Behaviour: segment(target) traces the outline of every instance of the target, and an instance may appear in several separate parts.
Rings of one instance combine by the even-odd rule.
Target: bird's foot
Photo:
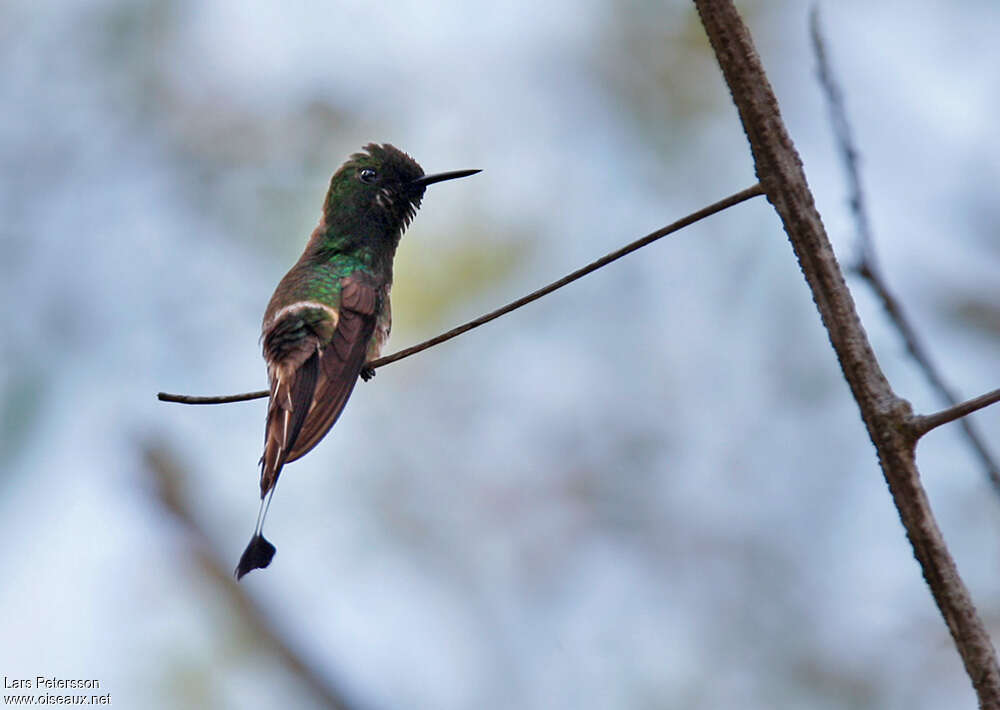
[[[374,378],[376,373],[375,369],[371,367],[366,365],[361,369],[360,375],[363,381],[367,382]]]

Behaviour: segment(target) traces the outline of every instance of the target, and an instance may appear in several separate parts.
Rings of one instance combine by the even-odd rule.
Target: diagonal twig
[[[1000,388],[958,404],[936,413],[929,415],[919,415],[911,418],[910,425],[914,438],[918,438],[936,427],[949,423],[1000,401]]]
[[[148,443],[142,449],[145,467],[152,479],[157,500],[181,525],[191,541],[196,561],[208,580],[224,593],[230,602],[229,606],[247,627],[256,633],[264,648],[274,654],[297,679],[300,683],[317,697],[323,706],[332,710],[358,710],[365,707],[338,686],[309,659],[302,655],[273,622],[259,604],[246,593],[245,588],[234,581],[231,570],[220,561],[202,527],[191,511],[183,493],[183,477],[180,465],[170,451],[162,445]]]
[[[612,252],[548,285],[495,310],[423,342],[371,362],[368,367],[375,369],[410,356],[451,339],[524,306],[625,256],[662,238],[709,216],[764,193],[761,186],[757,184],[694,212],[619,249]],[[156,395],[160,401],[188,404],[220,404],[251,400],[268,396],[268,389],[234,395],[218,396],[194,396],[161,392]]]
[[[933,388],[950,408],[959,404],[960,399],[938,369],[899,301],[890,290],[877,259],[872,231],[858,165],[858,153],[848,119],[842,93],[830,66],[820,25],[818,7],[814,4],[810,16],[810,32],[815,55],[817,59],[819,80],[827,101],[833,131],[847,177],[850,205],[857,228],[857,245],[856,260],[851,270],[861,276],[875,292],[888,316],[903,338],[906,348]],[[959,422],[966,438],[982,465],[993,488],[1000,494],[1000,466],[987,447],[981,435],[970,420],[962,418]]]

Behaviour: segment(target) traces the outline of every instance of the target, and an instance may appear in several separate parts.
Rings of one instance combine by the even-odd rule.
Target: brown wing
[[[308,452],[323,438],[339,417],[355,385],[366,358],[366,352],[375,328],[379,297],[378,289],[374,282],[361,271],[342,279],[341,305],[338,323],[330,341],[318,351],[318,375],[308,415],[291,447],[285,462],[294,461]]]
[[[313,400],[315,388],[319,375],[319,355],[321,342],[324,320],[327,324],[327,330],[333,330],[336,313],[304,307],[292,310],[269,325],[264,336],[264,352],[267,360],[270,383],[270,395],[265,434],[265,444],[262,458],[261,487],[262,497],[273,487],[306,419]]]

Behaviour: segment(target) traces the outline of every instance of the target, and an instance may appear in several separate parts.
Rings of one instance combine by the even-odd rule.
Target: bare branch
[[[882,302],[884,310],[901,335],[908,351],[944,402],[952,408],[958,404],[959,398],[951,387],[947,384],[903,309],[902,305],[889,289],[877,259],[872,231],[858,165],[858,152],[847,116],[842,93],[830,66],[820,25],[818,6],[814,5],[810,15],[810,25],[813,47],[817,59],[819,80],[827,101],[834,135],[845,169],[849,191],[849,201],[856,225],[858,246],[854,271],[868,283]],[[980,460],[994,489],[1000,494],[1000,466],[990,453],[983,438],[970,421],[963,419],[960,423],[970,445]]]
[[[907,433],[912,408],[895,394],[880,367],[863,328],[809,188],[799,156],[783,122],[777,102],[748,31],[731,0],[694,0],[749,140],[758,177],[783,224],[835,350],[845,378],[858,405],[909,540],[938,607],[950,631],[983,710],[1000,710],[1000,672],[994,647],[936,523],[916,465],[913,440]]]
[[[922,415],[911,417],[910,426],[915,438],[918,438],[935,428],[958,419],[1000,401],[1000,388],[992,391],[930,415]],[[962,418],[962,422],[968,421]]]
[[[524,306],[664,237],[705,218],[763,193],[762,187],[757,184],[692,213],[621,248],[612,252],[548,285],[495,310],[423,342],[371,362],[368,367],[375,369],[403,359],[451,339]],[[219,404],[243,401],[269,396],[267,389],[254,392],[224,396],[202,396],[182,395],[160,392],[157,396],[160,401],[188,404]]]
[[[228,607],[238,614],[244,625],[254,631],[262,641],[262,647],[270,651],[295,675],[302,685],[314,693],[324,706],[333,710],[350,710],[360,707],[358,703],[348,699],[348,694],[334,684],[310,662],[297,651],[292,644],[269,618],[267,613],[245,592],[246,587],[236,583],[229,567],[222,564],[202,528],[187,505],[183,491],[183,477],[180,466],[172,454],[162,445],[149,444],[143,447],[143,456],[146,467],[153,481],[158,502],[181,524],[192,543],[198,565],[210,582],[226,596],[230,603]]]
[[[865,196],[861,186],[860,173],[858,165],[858,154],[844,105],[843,94],[833,74],[827,58],[826,48],[820,25],[818,4],[814,4],[810,13],[810,32],[814,51],[818,66],[818,76],[826,98],[834,134],[847,173],[849,192],[849,203],[855,218],[857,229],[857,252],[855,269],[860,270],[861,265],[868,265],[875,271],[876,256]]]
[[[232,403],[246,401],[267,397],[269,394],[269,390],[259,390],[256,391],[231,395],[217,396],[207,396],[187,395],[162,392],[157,393],[158,401],[196,405],[211,404],[219,404]]]
[[[762,187],[758,184],[712,204],[625,246],[616,250],[548,285],[493,311],[419,344],[372,362],[371,367],[375,368],[394,362],[451,339],[468,331],[502,316],[543,297],[631,253],[704,218],[754,197],[763,194]]]

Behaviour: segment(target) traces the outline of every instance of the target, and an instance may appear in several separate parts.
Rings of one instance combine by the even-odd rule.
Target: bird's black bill
[[[462,170],[446,172],[423,176],[410,182],[409,185],[416,187],[420,187],[443,181],[465,177],[482,171],[478,169],[472,169],[468,170]]]
[[[241,557],[235,572],[238,580],[252,570],[266,568],[271,562],[277,549],[259,533],[254,535]]]

